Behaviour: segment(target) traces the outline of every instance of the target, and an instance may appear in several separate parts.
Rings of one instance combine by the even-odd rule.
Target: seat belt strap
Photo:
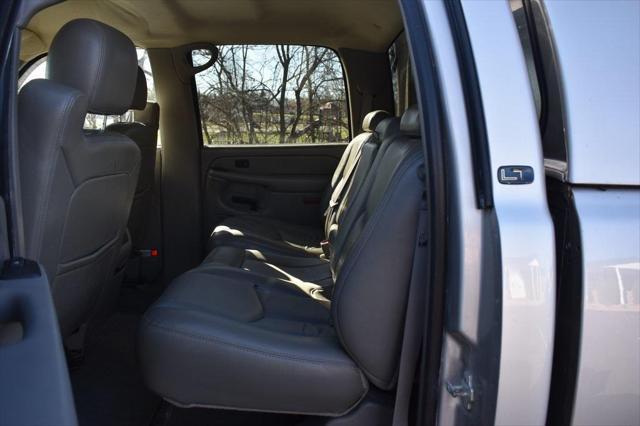
[[[416,241],[414,253],[412,271],[409,288],[402,345],[399,366],[395,405],[392,426],[407,426],[409,421],[409,413],[411,394],[420,353],[420,349],[422,342],[423,320],[425,313],[425,298],[427,282],[427,270],[426,247],[428,240],[428,222],[426,196],[423,192],[419,213]]]
[[[352,176],[356,169],[362,154],[362,144],[357,151],[355,159],[345,173],[333,192],[332,195],[329,206],[334,207],[339,204],[343,196],[348,183],[351,181]]]
[[[332,193],[330,199],[328,206],[324,213],[327,223],[325,224],[328,228],[328,221],[332,221],[331,214],[334,208],[339,204],[343,197],[345,192],[345,189],[349,187],[348,183],[350,182],[359,162],[360,158],[362,154],[362,148],[364,144],[361,144],[359,148],[353,161],[342,177]]]

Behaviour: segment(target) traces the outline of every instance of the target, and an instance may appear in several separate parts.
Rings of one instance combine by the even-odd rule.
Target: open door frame
[[[0,4],[0,53],[1,57],[0,84],[2,88],[0,100],[0,169],[2,177],[0,203],[0,260],[2,267],[0,274],[0,426],[13,426],[41,424],[50,424],[74,426],[77,422],[73,397],[56,314],[47,277],[42,268],[36,262],[20,257],[22,250],[19,189],[18,174],[15,168],[16,124],[18,55],[20,38],[19,25],[40,7],[44,2],[23,2],[19,0],[6,0]]]

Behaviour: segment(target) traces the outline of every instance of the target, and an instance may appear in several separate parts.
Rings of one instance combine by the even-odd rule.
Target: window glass
[[[277,144],[345,142],[349,140],[349,117],[343,71],[340,61],[334,51],[323,47],[282,45],[227,45],[219,47],[219,55],[213,66],[197,74],[195,79],[201,122],[203,143],[208,146],[222,144]],[[200,57],[207,51],[197,50],[192,53],[193,65],[206,63],[208,58]]]
[[[416,102],[413,90],[410,62],[409,53],[405,34],[403,31],[391,45],[388,50],[388,57],[391,70],[395,112],[398,117],[411,105]]]
[[[394,100],[394,104],[396,115],[401,111],[400,102],[400,95],[398,74],[399,70],[398,68],[399,64],[398,49],[395,41],[388,50],[388,57],[391,71],[392,81],[392,87]]]
[[[133,122],[133,112],[131,110],[122,115],[110,115],[88,114],[85,119],[84,128],[92,130],[101,130],[105,128],[109,125],[118,122]],[[138,64],[144,71],[147,82],[148,94],[148,102],[156,102],[155,88],[150,63],[146,49],[136,48],[137,54]],[[32,64],[19,79],[19,90],[31,80],[46,78],[46,74],[47,56],[44,57]]]
[[[37,79],[42,79],[46,78],[46,72],[47,56],[43,56],[31,65],[19,79],[18,82],[19,90],[25,85],[32,80]]]

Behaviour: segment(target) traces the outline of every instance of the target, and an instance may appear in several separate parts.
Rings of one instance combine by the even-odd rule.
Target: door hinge
[[[470,411],[476,401],[476,392],[474,386],[473,376],[471,374],[465,373],[462,382],[454,384],[450,382],[446,382],[446,388],[448,392],[452,397],[456,398],[460,398],[462,403],[466,410]]]

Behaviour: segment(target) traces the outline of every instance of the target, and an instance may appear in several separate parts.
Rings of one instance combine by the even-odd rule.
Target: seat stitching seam
[[[45,186],[46,190],[44,200],[39,206],[43,209],[38,213],[38,218],[36,222],[37,230],[33,237],[34,249],[37,248],[37,253],[36,257],[40,257],[42,249],[42,244],[44,237],[44,227],[49,204],[51,200],[51,187],[53,180],[53,176],[56,169],[57,161],[49,161],[49,168],[45,182]],[[64,120],[64,124],[58,128],[54,142],[49,149],[45,158],[51,158],[53,160],[58,150],[62,151],[62,144],[60,141],[68,126],[68,120]],[[60,115],[61,119],[65,119],[72,107],[82,95],[79,91],[71,96],[67,101]],[[64,153],[62,152],[63,158]],[[64,159],[66,164],[66,159]]]
[[[359,373],[360,369],[354,365],[344,362],[296,357],[292,355],[277,353],[270,353],[228,342],[218,338],[200,335],[173,328],[160,321],[150,319],[145,316],[144,320],[147,324],[154,327],[173,334],[205,342],[216,343],[224,345],[235,349],[241,351],[255,354],[270,358],[279,358],[294,361],[298,361],[302,363],[308,363],[320,365],[324,365],[329,364],[344,367]]]
[[[373,224],[369,226],[369,221],[365,227],[364,235],[363,242],[357,245],[356,251],[351,253],[351,257],[357,258],[367,244],[369,240],[374,234],[375,225],[379,222],[382,212],[387,206],[395,191],[393,189],[397,186],[399,181],[403,178],[405,173],[417,162],[422,159],[422,155],[414,154],[414,161],[407,161],[406,165],[398,171],[387,188],[385,196],[376,209],[373,216],[368,219],[373,220]],[[344,285],[336,286],[336,294],[332,304],[335,308],[338,319],[335,325],[335,329],[345,348],[352,357],[359,360],[359,357],[355,356],[349,349],[342,336],[339,318],[340,318],[340,294],[342,293],[348,278],[353,268],[354,262],[350,262],[346,270],[342,270],[346,278],[342,281]],[[388,383],[388,381],[371,372],[369,369],[362,367],[362,369],[375,378],[383,382]]]

